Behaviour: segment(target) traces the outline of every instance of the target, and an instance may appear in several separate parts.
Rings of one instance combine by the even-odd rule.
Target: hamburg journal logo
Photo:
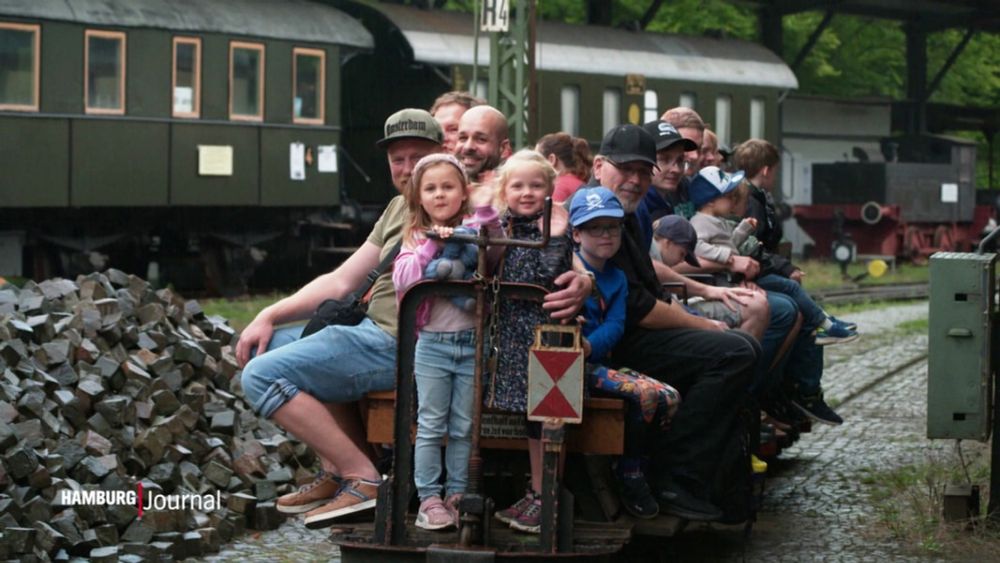
[[[144,494],[142,483],[138,483],[135,490],[74,490],[64,489],[60,490],[56,498],[56,504],[63,506],[135,506],[138,511],[138,517],[142,518],[144,512],[152,510],[166,510],[191,509],[208,512],[216,510],[222,507],[221,493],[217,491],[213,494],[195,494],[191,493],[171,494],[164,494],[157,491],[148,491]]]

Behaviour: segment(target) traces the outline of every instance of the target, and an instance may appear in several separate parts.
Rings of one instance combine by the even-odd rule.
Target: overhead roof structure
[[[538,23],[535,66],[541,70],[617,75],[635,73],[654,78],[713,83],[727,83],[789,89],[798,88],[798,82],[793,72],[783,60],[765,47],[749,41],[635,31],[599,26],[586,26],[544,21]],[[415,62],[444,65],[473,63],[473,23],[471,14],[439,10],[423,10],[400,5],[380,3],[372,6],[385,15],[402,33],[412,48]],[[488,65],[489,39],[484,34],[479,41],[479,64]]]
[[[830,11],[834,13],[888,19],[917,24],[927,32],[956,27],[974,27],[981,30],[993,32],[1000,31],[1000,1],[994,0],[738,0],[739,3],[753,5],[770,10],[777,14],[785,15],[807,11]]]
[[[357,20],[340,10],[322,3],[301,0],[109,0],[0,0],[0,15],[97,25],[163,29],[192,32],[215,32],[246,36],[334,44],[367,49],[374,47],[373,37]]]

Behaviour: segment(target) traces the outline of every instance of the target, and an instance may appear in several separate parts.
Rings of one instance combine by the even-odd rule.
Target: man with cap
[[[342,299],[365,283],[367,275],[390,253],[396,253],[407,211],[403,196],[392,198],[365,243],[336,270],[320,276],[293,294],[263,309],[241,334],[236,350],[239,363],[244,366],[242,384],[247,399],[259,415],[270,418],[311,447],[321,460],[322,470],[314,482],[276,501],[280,512],[306,514],[307,527],[325,527],[341,516],[373,508],[380,475],[362,448],[366,447],[362,427],[353,404],[366,392],[392,389],[395,385],[397,309],[390,271],[383,272],[373,285],[366,318],[356,326],[328,326],[307,337],[301,337],[302,326],[274,329],[278,326],[308,318],[325,299]],[[400,192],[406,187],[416,163],[424,156],[441,150],[442,133],[439,125],[427,111],[405,108],[386,119],[384,137],[375,144],[386,151],[393,184]]]
[[[613,351],[612,365],[625,365],[672,385],[680,392],[684,400],[668,431],[661,434],[652,455],[654,470],[652,479],[662,510],[692,520],[716,520],[723,514],[710,500],[711,486],[723,448],[732,432],[736,432],[738,409],[744,398],[760,348],[753,337],[740,331],[727,331],[724,324],[693,315],[664,294],[649,255],[649,241],[643,242],[639,221],[635,213],[651,184],[656,155],[655,139],[640,126],[622,125],[612,129],[604,138],[593,168],[595,179],[618,197],[625,211],[621,247],[611,260],[626,274],[629,290],[626,303],[625,335]]]

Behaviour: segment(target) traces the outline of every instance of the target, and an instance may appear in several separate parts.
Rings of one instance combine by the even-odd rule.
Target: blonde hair
[[[497,171],[496,180],[498,209],[502,211],[506,210],[506,187],[512,175],[517,171],[532,167],[542,172],[548,187],[546,195],[551,196],[554,190],[554,181],[557,175],[556,171],[542,154],[532,149],[522,149],[509,158]]]
[[[420,196],[420,186],[423,175],[430,169],[440,166],[451,166],[456,171],[466,198],[456,215],[452,218],[453,226],[460,224],[462,218],[470,212],[469,195],[469,182],[463,167],[454,155],[443,153],[433,153],[422,158],[414,168],[410,181],[406,188],[404,195],[409,211],[409,220],[404,227],[403,239],[414,245],[420,235],[434,224],[430,217],[421,205]]]
[[[683,106],[679,106],[668,110],[661,116],[661,120],[669,123],[678,129],[685,128],[689,128],[703,131],[706,129],[706,125],[699,114],[695,110]]]

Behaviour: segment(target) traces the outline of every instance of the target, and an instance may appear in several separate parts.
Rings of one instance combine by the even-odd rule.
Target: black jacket
[[[754,235],[762,244],[762,249],[752,257],[760,262],[761,270],[759,276],[770,274],[777,274],[787,278],[797,268],[787,259],[777,254],[779,244],[783,237],[781,222],[777,215],[773,202],[768,194],[759,187],[749,184],[751,192],[748,202],[747,216],[757,219],[757,227]]]

